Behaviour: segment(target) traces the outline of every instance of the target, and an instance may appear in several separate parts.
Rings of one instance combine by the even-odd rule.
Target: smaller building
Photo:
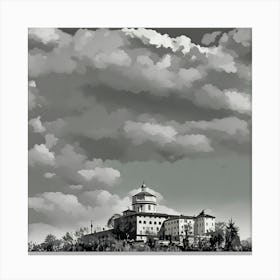
[[[196,218],[194,230],[194,234],[198,236],[206,236],[208,232],[209,233],[213,231],[215,231],[215,217],[208,214],[205,214],[204,209]]]
[[[164,231],[165,239],[168,239],[172,241],[178,241],[182,242],[186,237],[186,235],[189,239],[189,241],[193,242],[194,238],[194,232],[195,218],[194,216],[190,216],[180,215],[182,216],[172,217],[168,219],[164,222]]]

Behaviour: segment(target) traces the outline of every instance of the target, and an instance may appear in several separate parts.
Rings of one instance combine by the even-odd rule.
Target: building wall
[[[137,212],[155,213],[156,211],[156,197],[152,196],[144,195],[146,196],[134,196],[132,200],[133,210]]]
[[[146,216],[137,215],[136,221],[137,227],[137,240],[144,240],[146,239],[145,236],[150,235],[154,235],[156,236],[160,230],[162,226],[164,221],[165,221],[166,217],[152,216]]]
[[[137,212],[154,213],[156,212],[156,205],[152,204],[142,203],[138,203],[134,205],[133,206],[133,210]]]
[[[207,217],[197,217],[195,223],[195,234],[198,235],[204,235],[208,232],[215,231],[215,218]]]
[[[170,219],[165,221],[164,226],[165,232],[165,236],[171,236],[172,239],[179,240],[185,237],[186,235],[186,230],[188,227],[188,233],[189,235],[193,235],[194,233],[194,219],[188,218],[176,218],[174,219]]]

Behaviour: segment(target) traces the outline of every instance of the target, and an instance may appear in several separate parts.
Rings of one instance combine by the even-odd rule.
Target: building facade
[[[186,216],[182,215],[178,217],[172,217],[168,219],[164,222],[165,236],[166,239],[174,240],[179,241],[181,242],[184,238],[188,237],[190,241],[194,242],[194,237],[195,219],[197,219],[193,216]]]
[[[175,215],[171,215],[164,213],[157,213],[157,204],[156,195],[149,191],[145,184],[143,182],[140,192],[132,196],[132,210],[128,209],[124,211],[122,215],[114,220],[114,227],[110,233],[112,233],[119,239],[130,239],[138,241],[147,241],[148,238],[152,236],[161,239],[182,241],[187,235],[190,240],[194,240],[197,237],[201,237],[205,236],[210,232],[215,230],[215,217],[204,213],[204,210],[197,216]],[[98,232],[98,236],[102,236],[102,233]]]

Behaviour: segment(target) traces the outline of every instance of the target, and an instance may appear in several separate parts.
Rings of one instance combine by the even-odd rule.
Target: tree
[[[189,224],[185,225],[185,238],[183,240],[183,244],[184,250],[188,250],[189,248],[189,232],[190,232],[192,228],[190,224],[188,223]]]
[[[114,221],[117,217],[118,218],[122,216],[119,214],[116,214],[112,215],[109,219],[107,223],[107,227],[110,228],[114,228]]]
[[[80,228],[74,232],[74,238],[76,242],[85,235],[89,233],[89,228],[87,227],[82,227]]]
[[[73,234],[69,232],[65,232],[67,233],[62,237],[63,243],[63,250],[68,251],[73,250],[73,248],[76,242],[75,241]]]
[[[215,225],[215,231],[210,232],[210,245],[212,250],[214,250],[220,248],[225,239],[225,234],[226,224],[223,222],[217,222]]]
[[[44,249],[44,250],[49,251],[54,251],[58,250],[58,248],[61,242],[60,240],[56,238],[56,236],[52,234],[48,234],[45,239],[44,243],[42,244]]]
[[[118,221],[116,225],[114,227],[114,234],[116,234],[117,238],[120,239],[135,239],[136,235],[136,223],[131,220],[121,217]]]
[[[226,227],[225,244],[225,250],[229,251],[233,251],[239,249],[237,248],[241,246],[240,239],[238,233],[239,229],[232,220],[233,219],[230,219]]]

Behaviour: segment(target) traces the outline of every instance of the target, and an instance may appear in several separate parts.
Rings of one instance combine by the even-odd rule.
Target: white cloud
[[[233,90],[226,90],[222,91],[216,87],[210,84],[207,84],[202,87],[202,89],[195,92],[194,99],[194,103],[200,106],[208,108],[217,109],[227,109],[241,113],[250,115],[251,111],[251,98],[249,94],[247,94]]]
[[[34,119],[29,120],[29,125],[31,125],[33,129],[34,132],[37,133],[41,133],[45,132],[46,128],[42,125],[42,123],[40,119],[42,117],[38,116],[37,118],[32,118]]]
[[[126,121],[124,126],[124,130],[126,134],[126,136],[130,138],[136,145],[139,145],[147,141],[150,141],[158,143],[163,146],[168,143],[175,141],[175,137],[177,134],[177,132],[173,127],[169,126],[164,126],[154,123],[142,123],[130,121]]]
[[[69,188],[73,190],[79,190],[83,189],[83,186],[81,185],[69,185]]]
[[[113,186],[120,177],[120,173],[119,171],[112,168],[104,167],[105,168],[97,167],[93,169],[89,169],[79,170],[78,173],[87,181],[91,181],[94,179],[108,186]]]
[[[46,172],[44,175],[45,178],[49,179],[53,178],[56,174],[51,172]]]
[[[193,46],[195,46],[196,45],[191,42],[191,39],[186,36],[183,35],[176,38],[172,38],[168,36],[170,35],[164,34],[163,35],[151,29],[140,28],[136,29],[132,28],[125,28],[121,30],[128,36],[132,38],[137,38],[141,40],[145,45],[153,45],[157,47],[158,48],[162,47],[165,48],[170,48],[173,52],[180,51],[184,54],[188,53]]]
[[[29,165],[33,166],[37,164],[44,165],[49,165],[53,166],[55,163],[55,157],[54,153],[49,151],[45,144],[39,144],[41,145],[35,144],[33,148],[30,150],[29,151]]]
[[[202,47],[191,42],[190,38],[183,36],[172,38],[166,34],[162,35],[154,30],[142,28],[136,29],[126,28],[121,31],[104,29],[95,31],[85,30],[79,30],[72,36],[59,30],[41,31],[47,33],[46,38],[61,37],[58,41],[64,41],[63,36],[71,40],[72,44],[60,44],[52,51],[47,53],[38,51],[29,53],[29,68],[31,76],[36,77],[53,72],[66,74],[77,73],[86,73],[90,67],[95,73],[95,79],[100,83],[118,90],[125,90],[134,93],[148,92],[156,96],[164,96],[175,95],[180,98],[185,98],[199,106],[207,107],[207,100],[203,101],[198,92],[195,96],[188,90],[192,87],[194,82],[203,80],[211,69],[221,72],[234,73],[245,77],[244,65],[236,59],[238,55],[227,49],[227,44],[211,47]],[[248,31],[241,29],[228,34],[246,45],[248,37]],[[147,48],[137,49],[131,48],[128,38],[139,38]],[[161,56],[155,54],[149,49],[150,45],[170,49],[170,53]],[[240,103],[236,110],[248,111],[246,105],[240,109]],[[238,99],[231,93],[229,98]],[[185,54],[179,58],[177,52]],[[220,105],[215,109],[224,109]],[[90,75],[89,84],[93,82]],[[214,32],[210,37],[219,34]],[[215,107],[211,103],[210,108]]]
[[[58,138],[57,138],[52,134],[46,134],[45,137],[46,144],[45,144],[48,149],[50,149],[56,145],[57,144]]]
[[[212,130],[216,132],[223,132],[229,135],[229,136],[242,135],[248,136],[250,132],[248,126],[247,122],[236,117],[226,117],[228,118],[218,119],[214,119],[210,121],[190,121],[185,123],[184,125],[190,129],[202,131]]]
[[[55,163],[56,172],[60,177],[65,179],[71,182],[73,186],[76,185],[81,185],[87,189],[106,188],[110,188],[118,184],[121,176],[120,172],[117,170],[108,166],[102,159],[94,158],[91,160],[88,159],[86,155],[82,154],[72,145],[67,144],[62,147],[56,156],[56,165]]]
[[[117,50],[109,54],[102,53],[98,54],[94,57],[94,62],[96,67],[99,68],[105,68],[109,66],[109,65],[124,66],[128,67],[131,63],[131,60],[129,56],[122,50]]]
[[[28,33],[29,37],[34,39],[40,41],[45,44],[56,42],[58,42],[60,38],[60,36],[56,29],[54,28],[29,28]]]
[[[211,146],[210,140],[204,135],[198,134],[179,134],[177,130],[173,127],[169,125],[165,125],[154,123],[147,122],[143,123],[142,122],[138,122],[126,121],[124,128],[125,136],[132,140],[134,144],[139,145],[149,141],[162,148],[177,155],[179,154],[184,155],[188,153],[206,152],[210,152],[213,150]]]

